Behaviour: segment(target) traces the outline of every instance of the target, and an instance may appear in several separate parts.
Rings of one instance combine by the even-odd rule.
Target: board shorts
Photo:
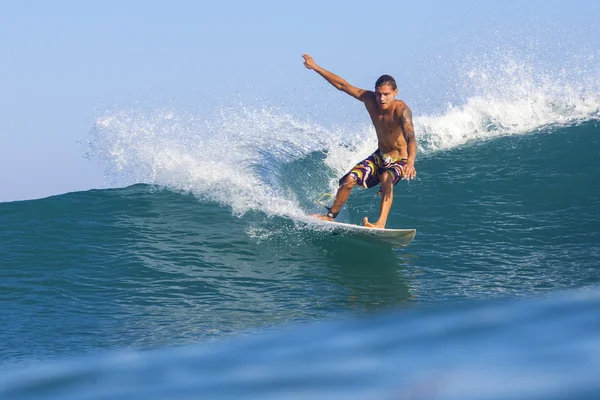
[[[409,159],[399,158],[394,158],[385,154],[378,149],[372,154],[364,160],[355,165],[352,169],[339,180],[340,187],[348,176],[353,175],[359,184],[365,188],[370,188],[375,186],[380,183],[380,173],[389,172],[393,178],[393,185],[396,185],[404,176],[404,167]]]

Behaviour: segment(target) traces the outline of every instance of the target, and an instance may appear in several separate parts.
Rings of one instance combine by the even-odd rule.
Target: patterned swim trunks
[[[352,169],[339,180],[339,184],[342,185],[344,180],[350,175],[354,175],[359,185],[368,188],[373,187],[380,183],[380,174],[387,172],[391,173],[393,177],[393,185],[395,185],[401,180],[404,175],[404,171],[403,168],[409,160],[400,158],[393,158],[390,156],[383,153],[378,149],[372,154],[364,160],[355,165]]]

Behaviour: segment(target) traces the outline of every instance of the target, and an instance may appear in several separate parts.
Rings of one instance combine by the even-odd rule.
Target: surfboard
[[[416,229],[387,229],[374,228],[339,222],[319,220],[322,223],[329,227],[333,234],[348,236],[371,242],[390,245],[394,247],[404,247],[410,245],[416,234]]]

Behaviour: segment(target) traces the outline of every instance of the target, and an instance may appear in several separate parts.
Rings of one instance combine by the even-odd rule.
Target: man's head
[[[398,91],[395,79],[389,75],[383,75],[378,78],[375,84],[375,93],[377,101],[381,108],[383,110],[387,109],[393,102],[398,92]]]

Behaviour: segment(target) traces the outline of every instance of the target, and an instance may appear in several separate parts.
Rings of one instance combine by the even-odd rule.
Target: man
[[[366,188],[370,188],[380,183],[380,191],[382,196],[379,219],[371,224],[366,216],[363,221],[365,226],[375,228],[385,228],[386,223],[393,199],[393,186],[403,179],[412,180],[416,175],[414,164],[417,153],[417,146],[415,137],[411,110],[403,101],[395,99],[398,91],[394,78],[388,75],[381,76],[375,83],[375,92],[356,88],[340,77],[318,66],[309,54],[303,54],[305,68],[314,70],[336,88],[363,102],[370,116],[378,137],[378,149],[370,156],[356,165],[345,175],[339,181],[340,185],[333,204],[325,215],[316,215],[319,219],[333,221],[348,198],[352,188],[358,184]]]

